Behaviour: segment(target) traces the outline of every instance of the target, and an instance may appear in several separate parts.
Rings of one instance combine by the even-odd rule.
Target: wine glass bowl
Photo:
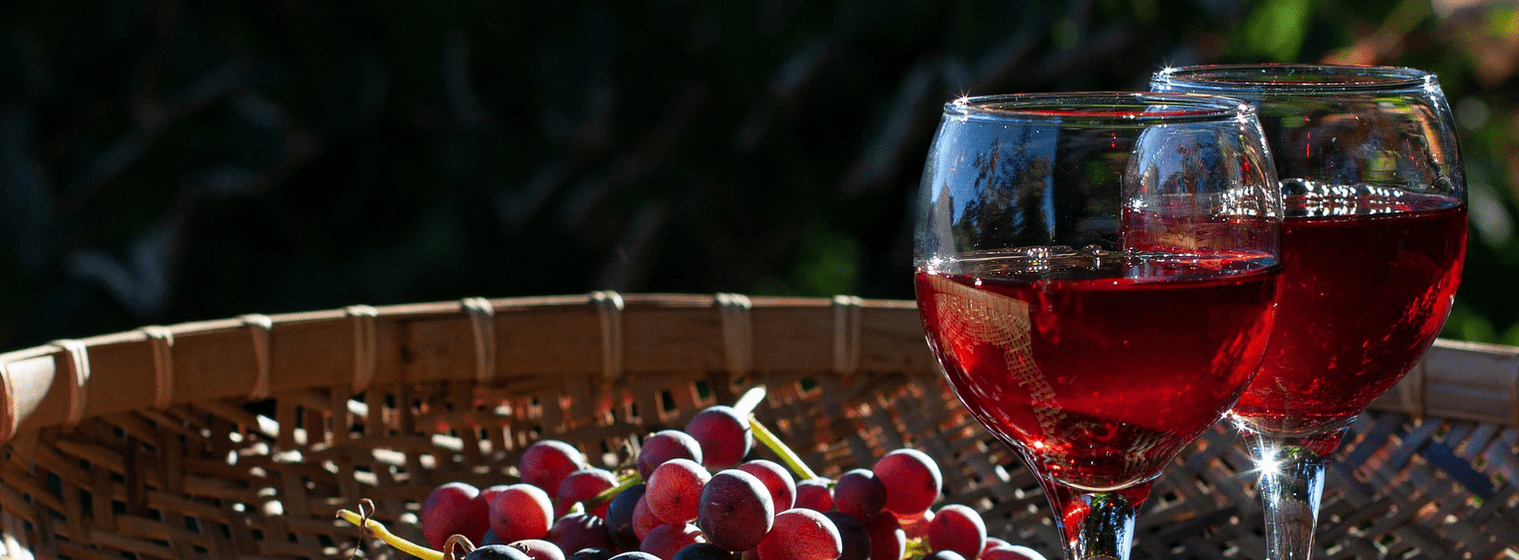
[[[1180,449],[1223,416],[1244,389],[1264,354],[1277,290],[1281,198],[1259,125],[1247,104],[1214,96],[1139,93],[1072,93],[964,98],[947,104],[928,159],[917,206],[914,285],[928,340],[955,393],[977,419],[1018,454],[1040,478],[1067,538],[1067,557],[1127,556],[1126,523],[1148,495],[1150,485]]]
[[[1377,397],[1392,387],[1432,345],[1452,306],[1463,263],[1467,231],[1464,175],[1449,107],[1434,75],[1413,68],[1261,64],[1192,67],[1162,70],[1150,84],[1157,91],[1204,93],[1238,97],[1257,107],[1281,182],[1286,217],[1282,228],[1282,287],[1277,320],[1261,370],[1231,413],[1261,471],[1261,495],[1266,506],[1268,555],[1273,558],[1309,558],[1325,456],[1337,448],[1346,426]]]

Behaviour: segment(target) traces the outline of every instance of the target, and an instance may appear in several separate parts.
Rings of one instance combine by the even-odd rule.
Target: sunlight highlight
[[[1281,463],[1279,459],[1279,450],[1275,448],[1268,448],[1263,450],[1263,457],[1255,461],[1255,470],[1261,477],[1274,477],[1281,474]]]

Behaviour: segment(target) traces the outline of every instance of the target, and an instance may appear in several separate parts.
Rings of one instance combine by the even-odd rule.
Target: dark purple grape
[[[608,506],[607,512],[605,517],[607,526],[612,538],[620,548],[625,550],[637,548],[639,539],[634,528],[634,516],[637,505],[646,493],[646,484],[638,484],[625,489],[612,499]]]
[[[685,427],[685,431],[698,442],[702,451],[703,465],[711,469],[722,469],[731,468],[741,463],[752,447],[753,438],[747,419],[741,418],[735,410],[728,406],[716,405],[705,409],[693,416]]]
[[[868,519],[878,514],[883,510],[886,499],[886,490],[881,481],[877,479],[873,471],[865,469],[852,469],[839,477],[833,489],[834,506],[837,510],[854,516],[862,520]]]
[[[491,529],[502,541],[507,543],[524,539],[540,539],[547,535],[554,519],[552,502],[548,494],[538,487],[528,484],[516,484],[506,486],[495,491],[495,497],[490,503],[488,517]]]
[[[508,546],[521,550],[525,553],[533,560],[565,560],[565,556],[561,548],[557,545],[549,541],[541,539],[524,539],[509,543]]]
[[[637,468],[640,475],[647,480],[655,469],[666,462],[675,459],[688,459],[700,464],[704,460],[701,446],[690,434],[676,430],[661,430],[644,439],[640,448],[637,459]]]
[[[701,494],[696,524],[707,537],[708,541],[726,550],[739,552],[751,549],[758,545],[772,527],[775,511],[770,492],[758,478],[747,472],[735,468],[718,472],[708,480]]]
[[[870,560],[872,549],[870,536],[865,522],[853,515],[842,511],[836,511],[823,514],[831,521],[833,521],[840,535],[842,548],[842,552],[838,560]]]
[[[737,560],[734,553],[712,543],[697,543],[686,546],[677,551],[671,560]]]
[[[530,445],[519,459],[519,470],[521,482],[539,487],[549,493],[555,493],[563,480],[569,473],[588,467],[583,453],[566,442],[555,440],[542,440]]]
[[[584,513],[572,513],[561,517],[554,523],[546,539],[555,544],[562,550],[579,550],[583,548],[597,548],[612,549],[616,548],[602,518]]]
[[[476,548],[464,556],[464,560],[532,560],[526,553],[517,548],[502,544],[493,544]]]
[[[476,486],[462,482],[450,482],[438,486],[426,498],[418,515],[424,538],[432,548],[441,549],[452,534],[461,534],[473,541],[480,541],[486,531],[490,529],[486,504],[476,499],[480,492]]]
[[[796,484],[790,473],[781,465],[772,461],[764,459],[755,459],[742,464],[738,468],[755,476],[770,490],[773,503],[777,512],[784,511],[795,505]]]
[[[590,499],[616,486],[618,482],[616,475],[608,470],[592,467],[574,471],[564,479],[557,490],[556,515],[565,515],[575,503]],[[600,517],[604,517],[608,504],[602,503],[595,507],[587,509],[587,513]]]
[[[663,560],[656,556],[642,551],[627,551],[611,557],[610,560]]]
[[[639,549],[663,559],[672,559],[679,550],[694,543],[705,542],[703,535],[694,525],[686,524],[667,524],[655,528],[641,541]]]
[[[942,474],[938,466],[927,454],[914,449],[904,448],[889,452],[878,460],[872,470],[885,487],[886,493],[885,509],[896,514],[912,515],[930,509],[939,496],[942,486]]]
[[[865,523],[870,536],[872,560],[901,560],[906,553],[907,535],[893,515],[877,515]]]
[[[821,512],[828,512],[834,509],[833,491],[829,479],[819,477],[800,481],[796,483],[796,492],[794,508],[803,508]]]
[[[567,558],[567,560],[608,560],[616,554],[611,549],[597,548],[584,548],[579,550]]]
[[[673,459],[659,466],[647,479],[647,490],[644,498],[651,514],[667,523],[674,524],[684,524],[696,519],[702,490],[710,477],[710,473],[698,463],[688,459]]]
[[[770,532],[755,549],[758,560],[836,560],[842,554],[842,540],[837,528],[824,514],[810,509],[794,508],[776,515],[775,522]]]
[[[970,507],[958,504],[952,504],[940,508],[935,514],[928,528],[928,541],[931,549],[937,551],[953,551],[966,558],[975,559],[985,546],[987,531],[983,520],[978,512]]]

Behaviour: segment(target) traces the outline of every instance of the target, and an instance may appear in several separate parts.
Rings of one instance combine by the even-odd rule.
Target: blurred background
[[[1171,64],[1290,61],[1408,65],[1437,72],[1459,119],[1471,201],[1470,254],[1448,337],[1519,345],[1519,79],[1519,10],[1511,0],[1105,0],[969,2],[874,0],[601,1],[321,2],[205,2],[141,0],[0,7],[0,348],[11,349],[153,324],[368,304],[587,292],[592,290],[911,298],[908,207],[942,103],[959,95],[1082,89],[1143,89],[1149,73]]]

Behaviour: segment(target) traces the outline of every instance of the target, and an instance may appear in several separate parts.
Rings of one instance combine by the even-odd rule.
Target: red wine
[[[1284,190],[1311,189],[1308,193],[1288,196],[1282,248],[1283,278],[1277,321],[1262,369],[1232,413],[1255,429],[1302,434],[1318,431],[1332,434],[1393,385],[1415,364],[1437,337],[1450,310],[1462,268],[1467,234],[1466,209],[1461,200],[1441,195],[1376,193],[1373,187],[1320,186],[1284,183]],[[1333,434],[1315,450],[1326,454],[1339,444]]]
[[[1141,483],[1156,477],[1176,453],[1229,410],[1258,367],[1272,322],[1278,270],[1274,260],[1241,255],[1203,258],[1132,253],[1125,254],[1005,255],[956,261],[953,273],[939,272],[931,261],[916,273],[917,300],[929,342],[958,397],[989,430],[1018,451],[1037,471],[1062,484],[1093,491],[1108,491]]]

